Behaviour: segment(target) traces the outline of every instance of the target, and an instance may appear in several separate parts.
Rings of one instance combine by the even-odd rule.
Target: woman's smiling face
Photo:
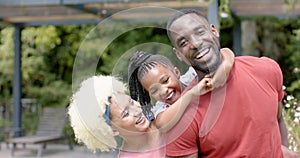
[[[110,109],[112,126],[117,130],[119,131],[121,136],[122,136],[134,133],[143,132],[147,132],[147,131],[149,127],[150,123],[145,117],[142,112],[142,110],[140,104],[132,99],[128,95],[120,93],[117,93],[112,96],[111,100]]]

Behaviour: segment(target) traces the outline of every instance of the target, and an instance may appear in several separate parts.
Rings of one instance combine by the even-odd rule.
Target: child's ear
[[[180,77],[180,70],[176,67],[174,67],[174,71],[177,78],[179,79]]]

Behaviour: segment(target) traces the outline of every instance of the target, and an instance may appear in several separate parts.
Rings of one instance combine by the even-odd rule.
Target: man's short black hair
[[[169,16],[168,22],[166,27],[168,36],[171,42],[173,42],[172,39],[171,34],[172,30],[171,32],[170,28],[173,22],[179,18],[184,15],[193,13],[205,19],[207,18],[198,11],[199,10],[191,9],[181,9],[179,10],[174,14],[170,17]]]

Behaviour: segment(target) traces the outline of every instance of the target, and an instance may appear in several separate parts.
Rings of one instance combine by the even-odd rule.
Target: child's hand
[[[204,78],[190,90],[191,94],[195,96],[199,96],[204,94],[212,90],[213,88],[212,84],[212,80],[209,78]]]
[[[226,84],[227,79],[232,68],[234,63],[234,54],[230,49],[226,48],[222,48],[221,51],[222,58],[222,62],[218,68],[213,74],[209,74],[204,77],[212,77],[212,88],[214,89],[222,86],[225,84]]]
[[[212,80],[211,82],[213,89],[223,86],[226,83],[227,79],[227,74],[225,66],[226,67],[224,64],[221,64],[215,73],[211,80]],[[207,77],[211,77],[209,73],[208,75],[204,76]]]

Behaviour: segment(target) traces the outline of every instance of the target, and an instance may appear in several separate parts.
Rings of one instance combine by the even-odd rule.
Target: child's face
[[[160,101],[165,102],[169,104],[173,104],[178,98],[179,100],[182,91],[181,84],[179,80],[180,74],[179,70],[176,68],[172,70],[163,65],[159,64],[153,68],[146,73],[144,75],[140,80],[140,81],[142,85],[149,93],[152,97],[158,101]]]
[[[112,125],[119,131],[121,136],[136,134],[136,132],[146,132],[149,127],[150,123],[145,117],[142,112],[142,110],[139,103],[130,98],[130,96],[124,94],[118,93],[114,95],[113,95],[111,99],[110,109]]]

